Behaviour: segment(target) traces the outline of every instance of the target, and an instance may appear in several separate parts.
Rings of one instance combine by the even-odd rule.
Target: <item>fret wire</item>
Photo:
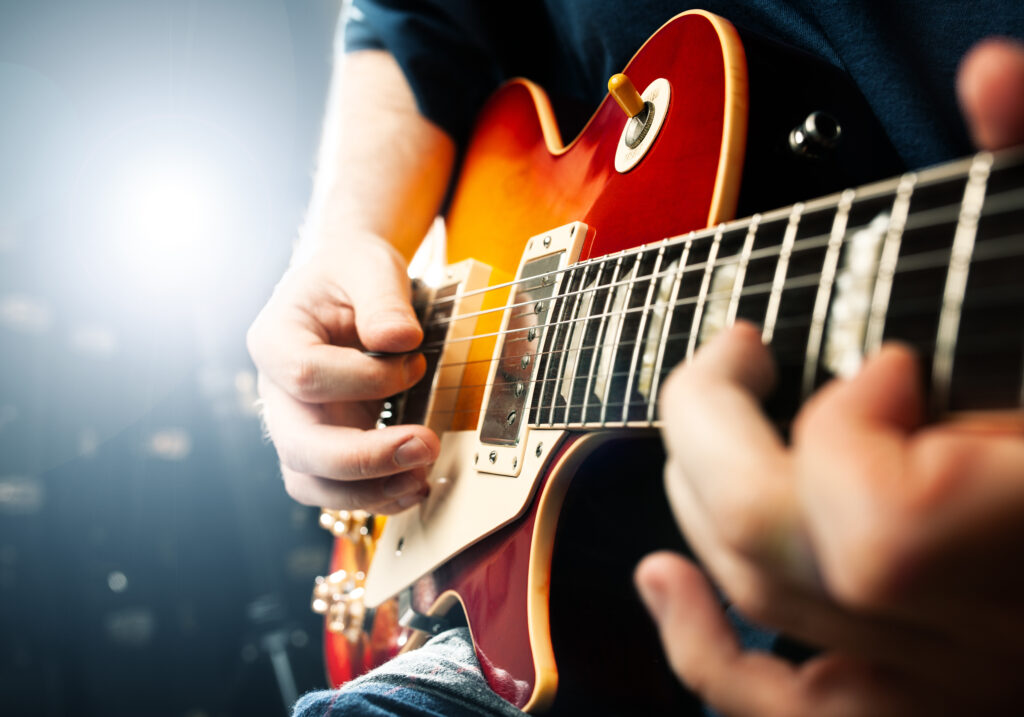
[[[560,357],[557,368],[555,373],[553,389],[549,411],[549,423],[553,424],[555,409],[557,402],[559,384],[564,368],[567,353],[564,349],[560,351]],[[580,300],[580,292],[574,292],[573,308],[569,315],[574,316]],[[559,322],[562,322],[566,312],[568,301],[563,299],[562,313],[559,318]],[[567,288],[572,288],[574,274],[570,273],[566,283]],[[571,323],[571,319],[569,323],[565,328],[565,337],[568,337],[572,330]],[[549,361],[549,369],[551,364]]]
[[[926,169],[918,173],[917,187],[922,188],[953,179],[960,175],[966,176],[968,167],[972,164],[973,158],[966,158]],[[894,191],[898,184],[898,178],[864,186],[858,192],[863,196],[872,196]],[[1013,167],[1020,163],[1021,155],[1019,151],[1007,150],[1000,153],[998,164],[1000,169]],[[463,297],[514,287],[522,280],[511,281],[466,292]],[[827,206],[831,202],[838,202],[838,194],[809,200],[815,204],[822,203]],[[698,239],[711,238],[714,233],[713,228],[689,233],[696,234]],[[567,270],[565,267],[532,277],[539,278],[556,275]],[[773,210],[770,214],[787,214],[792,212],[793,206]],[[676,242],[683,243],[685,234],[668,238],[670,243]],[[739,225],[747,219],[739,219],[729,223],[726,228],[732,228]],[[607,257],[593,257],[580,263],[588,263],[600,261]],[[633,251],[642,248],[637,247],[627,251]],[[1010,192],[1002,192],[998,197]]]
[[[734,281],[733,291],[726,317],[725,326],[730,327],[734,324],[744,282],[746,270],[752,253],[756,234],[761,218],[761,214],[755,214],[751,218]]]
[[[931,228],[947,223],[955,223],[959,213],[957,204],[923,211],[908,218],[905,228],[905,232]],[[986,216],[1019,209],[1019,195],[1024,195],[1024,190],[1011,192],[1007,191],[986,198],[985,207]],[[433,328],[442,324],[533,305],[537,299],[517,304],[503,306],[454,316],[439,322],[431,322],[423,325],[424,329]],[[820,235],[797,240],[792,248],[792,252],[808,250],[827,245],[828,235]],[[610,261],[609,256],[602,256],[574,264],[568,269],[561,269],[532,277],[553,276],[570,270],[574,267]],[[755,250],[751,255],[750,260],[781,256],[781,245]],[[700,239],[708,237],[704,231],[668,239],[670,245],[678,241],[682,244],[684,237]],[[653,250],[649,244],[636,249],[621,252],[624,256]],[[687,269],[693,271],[704,270],[705,263],[698,263]],[[922,185],[919,179],[916,185],[919,189]],[[474,294],[479,292],[466,292],[466,296]],[[436,303],[447,303],[449,298]],[[512,283],[493,287],[516,285]],[[470,340],[477,337],[468,337],[463,340]],[[1005,201],[996,201],[997,198]]]
[[[600,426],[600,422],[579,420],[581,421],[556,423],[554,427],[576,426],[587,425]],[[441,415],[473,413],[478,413],[480,409],[475,408],[471,409],[448,409],[436,412]],[[997,344],[995,348],[1006,347],[1015,347],[1019,344],[1009,338]],[[635,407],[646,406],[647,402],[642,399],[628,401],[628,407]],[[922,352],[930,347],[927,343],[919,343],[914,346]],[[609,401],[609,408],[615,408],[623,405],[623,401]],[[667,376],[674,369],[668,368],[663,371],[663,376]],[[578,408],[583,405],[577,402],[571,408]],[[1022,396],[1020,405],[1024,406],[1024,396]],[[531,426],[538,426],[541,424],[530,423]],[[620,372],[620,377],[625,372]]]
[[[625,396],[630,397],[635,376],[635,370],[643,343],[644,331],[653,293],[658,281],[658,274],[665,250],[663,243],[656,257],[646,296],[645,296],[637,330],[637,336],[629,369],[625,391]],[[626,421],[629,417],[624,413],[622,420]],[[628,411],[628,406],[624,406],[624,411]]]
[[[817,237],[796,240],[792,247],[791,252],[810,250],[827,245],[827,237],[821,240]],[[503,332],[499,331],[482,334],[476,334],[448,341],[451,343],[513,334],[528,330],[524,328]],[[781,257],[781,248],[777,246],[754,250],[751,255],[751,260],[777,256]],[[453,317],[452,321],[494,312],[508,310],[507,306],[481,312]],[[424,352],[441,347],[447,344],[423,344],[419,350]],[[699,263],[687,268],[687,272],[691,269],[696,270],[704,267],[704,263]],[[989,216],[989,204],[992,198],[986,198],[985,205],[985,215]],[[914,260],[914,256],[900,258],[900,264]],[[1016,207],[1008,205],[998,208],[1003,210],[1016,209]],[[905,231],[910,231],[911,227],[909,221]],[[433,324],[428,324],[423,328],[434,328]],[[1008,193],[1005,192],[995,196],[1003,196]],[[615,285],[621,285],[626,282],[620,282]],[[920,188],[920,180],[916,186]],[[602,258],[610,262],[608,257]],[[695,231],[690,233],[696,235]],[[524,302],[524,304],[533,302]]]
[[[725,224],[719,224],[712,245],[709,250],[708,258],[705,263],[706,267],[704,272],[691,328],[691,332],[685,358],[691,359],[695,351],[702,316],[708,289],[710,284],[718,249],[724,232]]]
[[[613,382],[612,379],[614,374],[616,355],[620,346],[622,330],[625,324],[625,316],[629,310],[629,302],[640,266],[640,258],[637,256],[630,271],[630,279],[623,298],[623,305],[626,309],[619,313],[623,318],[617,322],[615,329],[615,338],[608,349],[611,353],[608,362],[609,373],[604,388],[600,417],[600,422],[603,426],[606,422],[607,404]]]
[[[942,249],[929,252],[923,252],[903,259],[897,273],[948,266],[945,259],[933,261],[937,254],[947,255]],[[1004,242],[998,239],[990,239],[978,245],[985,251],[975,250],[975,257],[983,255],[985,259],[1020,255],[1019,247],[1012,242]],[[783,287],[783,291],[818,286],[819,274],[809,274],[788,279]],[[763,283],[745,287],[740,297],[756,296],[769,293],[774,287],[774,283]],[[609,311],[594,315],[590,318],[604,318],[639,311],[641,306],[616,312]],[[670,308],[696,303],[696,297],[676,300]],[[709,298],[725,298],[725,292],[709,294]],[[507,334],[522,333],[527,328],[510,330]],[[475,337],[502,335],[500,331]],[[495,359],[480,359],[473,363],[489,362]],[[1010,238],[1017,238],[1024,235],[1017,234]],[[421,351],[432,350],[437,353],[436,348]],[[520,341],[523,339],[512,339],[512,341]],[[443,364],[447,366],[459,364]],[[544,328],[550,328],[553,323]]]
[[[592,311],[593,305],[596,300],[597,291],[600,285],[600,277],[606,264],[599,264],[593,279],[594,288],[591,293],[590,304],[586,309],[586,315],[580,325],[580,344],[576,349],[572,370],[572,378],[569,383],[569,390],[566,400],[566,407],[563,423],[568,423],[569,415],[578,375],[580,361],[582,354],[585,349],[584,344]],[[584,273],[581,284],[586,280],[586,271]],[[583,304],[587,303],[584,299]]]
[[[922,211],[908,218],[906,231],[927,228],[935,224],[941,224],[944,220],[933,218],[950,212],[954,221],[958,214],[959,205],[950,205]],[[1019,209],[1024,189],[1004,190],[986,198],[985,213]],[[963,162],[918,172],[916,186],[920,189],[957,177],[954,166]],[[457,297],[452,297],[438,300],[431,305],[438,305],[462,298],[518,286],[525,280],[518,279],[467,292]],[[534,279],[556,276],[576,266],[607,261],[607,256],[593,257],[573,265],[530,277]],[[692,235],[698,239],[713,238],[716,229],[707,229],[667,238],[669,245],[683,242]],[[508,306],[455,316],[447,320],[451,322],[508,309]],[[649,250],[650,244],[623,251],[627,254]],[[727,224],[727,229],[741,226],[750,219],[740,219]],[[869,186],[863,190],[877,196],[880,192],[879,187]],[[813,200],[814,203],[832,201],[831,196]],[[893,192],[898,186],[898,179],[890,182]],[[783,208],[769,213],[773,215],[787,210]],[[795,206],[789,208],[790,214]]]
[[[864,355],[872,355],[880,349],[884,334],[884,329],[895,272],[904,233],[909,213],[909,209],[917,177],[914,173],[908,173],[902,177],[896,191],[896,197],[891,212],[890,219],[876,273],[875,286],[871,302],[867,326],[865,332]]]
[[[806,347],[802,387],[802,395],[805,399],[813,390],[820,354],[821,344],[832,286],[838,265],[840,252],[846,231],[847,222],[855,194],[854,190],[846,190],[842,194],[833,223],[813,309]]]
[[[480,408],[466,408],[462,409],[448,409],[436,411],[436,415],[445,415],[475,413],[480,413]],[[597,421],[581,421],[556,423],[553,427],[584,425],[589,424],[600,425]],[[997,349],[1009,347],[1016,347],[1020,345],[1012,340],[1006,339],[995,345],[988,347],[990,351],[993,347]],[[641,398],[627,402],[630,407],[639,407],[646,406],[647,402]],[[929,344],[919,343],[914,347],[923,353],[930,348]],[[608,404],[612,408],[623,405],[621,401],[612,401]],[[661,373],[666,377],[674,368],[667,368]],[[582,403],[574,403],[571,408],[580,408]],[[510,385],[509,381],[490,385]],[[1020,405],[1024,407],[1024,396],[1022,396]],[[530,426],[537,426],[540,424],[530,422]],[[452,389],[456,387],[442,387],[439,391],[445,388]],[[624,375],[623,371],[618,375]]]
[[[585,421],[587,405],[593,386],[594,374],[598,361],[600,352],[598,348],[601,344],[607,324],[608,312],[612,298],[613,292],[611,288],[608,288],[597,335],[595,338],[595,346],[591,358],[591,364],[589,369],[583,405],[583,418]],[[613,285],[618,279],[619,272],[622,264],[622,255],[620,255],[615,262],[611,279]]]
[[[465,386],[441,386],[434,390],[460,390],[466,388],[484,388],[490,386],[506,386],[513,385],[516,381],[497,381],[490,383],[469,385]],[[809,321],[805,322],[795,317],[779,322],[776,328],[794,329],[809,325]],[[666,341],[687,341],[689,336],[688,331],[667,336]],[[916,348],[921,349],[936,345],[923,342],[916,342]],[[839,328],[858,321],[854,317],[838,324]],[[662,368],[659,373],[663,377],[671,372],[674,367]],[[948,265],[945,258],[939,263],[934,264],[933,268]],[[626,371],[621,371],[612,375],[620,378],[627,375]],[[918,310],[907,314],[901,314],[905,317],[919,314],[922,311]],[[531,383],[541,383],[544,379],[533,379]],[[624,346],[633,345],[632,341],[623,342]],[[447,366],[457,366],[461,364],[447,364]],[[1022,252],[1017,252],[1016,256],[1021,256]],[[484,361],[468,362],[471,363],[479,363]],[[486,363],[497,359],[489,359]],[[1014,294],[1016,298],[1021,294]],[[590,345],[584,348],[592,348]],[[774,347],[778,349],[783,347]]]
[[[762,332],[762,342],[766,344],[771,343],[778,314],[779,305],[788,267],[788,263],[795,239],[800,218],[804,206],[801,202],[793,205],[778,257],[776,268]]]
[[[479,384],[452,386],[438,386],[433,391],[453,391],[471,388],[505,387],[514,385],[516,381],[502,380]],[[807,324],[803,322],[798,322],[792,319],[782,324],[790,328],[798,328]],[[688,337],[688,333],[673,335],[670,340],[683,340]],[[661,372],[661,376],[667,376],[675,367],[664,367]],[[532,385],[540,384],[544,379],[532,379],[525,383]],[[919,349],[928,348],[929,345],[919,341],[914,347]],[[620,371],[613,375],[617,377],[626,377],[627,371]],[[638,400],[632,405],[647,405],[646,401]],[[476,412],[480,409],[464,409],[464,412]],[[572,407],[580,407],[582,403],[575,403]],[[1005,342],[1005,345],[1016,345],[1009,342]],[[633,342],[627,342],[627,346]]]
[[[1024,233],[1019,233],[1000,238],[983,240],[976,245],[973,256],[975,260],[993,260],[1024,255],[1020,241]],[[899,262],[896,273],[905,274],[910,272],[943,267],[948,267],[948,250],[934,250],[905,257]],[[817,273],[789,279],[783,287],[783,291],[817,286],[819,279]],[[773,288],[773,284],[764,283],[745,287],[742,297],[756,296],[767,293]],[[441,364],[438,368],[481,363],[489,363],[498,359],[490,358],[463,363]],[[668,309],[694,303],[696,298],[692,297],[675,301],[673,305],[668,305]],[[590,318],[606,318],[612,316],[615,312],[608,311]],[[668,336],[667,338],[687,338],[691,335],[687,332]],[[717,298],[725,296],[724,292],[720,294],[710,294],[708,298]],[[631,313],[641,309],[638,307],[618,313]],[[505,358],[520,358],[522,355],[512,355]],[[547,352],[540,352],[538,356]],[[593,346],[584,346],[588,349]]]
[[[655,366],[650,396],[648,398],[648,412],[647,419],[649,423],[653,423],[662,367],[669,334],[683,274],[685,270],[693,238],[696,233],[692,232],[687,238],[680,259],[680,263],[675,275],[664,322],[662,329],[662,334]]]
[[[474,335],[451,340],[446,343],[452,343],[499,336],[505,336],[526,331],[527,327]],[[820,238],[816,237],[799,241],[792,247],[792,251],[808,251],[827,245],[827,237]],[[762,253],[754,251],[751,258],[763,258],[767,256],[774,256],[777,252],[766,250]],[[701,262],[688,267],[687,271],[703,271],[707,263]],[[628,285],[628,280],[614,282],[609,288],[622,287]],[[445,345],[441,344],[433,345],[425,344],[420,350]],[[730,257],[722,261],[723,265],[738,257]],[[511,307],[497,309],[486,312],[501,311]],[[571,292],[560,296],[570,296],[575,295]],[[525,302],[516,306],[522,306],[533,302]],[[518,316],[528,315],[533,312],[526,312]],[[547,326],[559,325],[549,322]]]
[[[993,158],[990,153],[981,153],[973,159],[964,193],[960,215],[954,236],[946,282],[944,289],[932,369],[932,408],[936,413],[947,406],[952,376],[953,364],[962,306],[979,217],[983,204],[988,177],[992,166]]]

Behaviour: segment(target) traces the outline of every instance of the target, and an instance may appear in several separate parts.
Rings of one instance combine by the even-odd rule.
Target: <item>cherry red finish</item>
[[[626,117],[610,97],[604,100],[586,128],[564,153],[552,154],[544,140],[537,98],[525,84],[511,84],[495,95],[482,112],[447,219],[450,261],[473,257],[493,266],[515,269],[527,238],[571,221],[583,220],[596,229],[594,239],[581,258],[601,255],[706,227],[718,176],[726,110],[726,74],[723,41],[714,25],[703,15],[683,15],[666,25],[643,47],[625,70],[640,91],[659,76],[669,80],[672,91],[671,105],[663,127],[650,152],[633,171],[619,175],[614,168],[614,155]],[[730,167],[730,181],[737,184],[741,166]],[[736,107],[742,118],[745,124],[745,107]]]

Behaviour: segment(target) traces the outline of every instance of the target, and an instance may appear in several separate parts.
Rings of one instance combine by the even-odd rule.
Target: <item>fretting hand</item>
[[[636,584],[659,625],[665,650],[677,675],[712,705],[727,715],[843,715],[978,714],[1016,708],[1019,666],[1024,663],[1024,580],[1016,569],[1024,549],[1024,420],[996,430],[991,424],[924,425],[915,358],[901,346],[886,346],[851,380],[833,382],[816,395],[796,419],[791,445],[785,445],[760,410],[760,401],[772,387],[775,367],[756,330],[743,324],[717,338],[667,381],[661,400],[669,458],[665,483],[677,520],[714,582],[750,618],[822,648],[822,654],[797,667],[767,654],[742,652],[702,571],[685,559],[668,553],[648,557],[637,569]],[[980,147],[993,148],[1024,142],[1024,48],[1005,40],[991,40],[974,49],[960,68],[959,88],[968,125]]]

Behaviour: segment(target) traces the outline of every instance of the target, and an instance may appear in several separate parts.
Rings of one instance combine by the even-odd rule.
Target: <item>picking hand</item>
[[[307,262],[289,269],[247,333],[248,348],[259,371],[258,386],[267,431],[277,450],[288,494],[301,503],[339,509],[365,509],[384,514],[398,512],[419,502],[426,493],[426,470],[439,453],[439,439],[425,426],[408,425],[374,429],[383,399],[407,389],[423,376],[426,364],[422,354],[382,358],[366,356],[365,351],[388,353],[412,351],[422,342],[422,332],[410,304],[410,287],[404,261],[388,243],[371,235],[345,242],[344,246],[321,246]]]

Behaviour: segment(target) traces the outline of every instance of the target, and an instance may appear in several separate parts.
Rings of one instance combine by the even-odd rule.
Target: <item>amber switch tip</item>
[[[621,73],[612,76],[607,83],[609,92],[629,118],[635,117],[645,109],[645,102],[636,89],[629,77]]]

